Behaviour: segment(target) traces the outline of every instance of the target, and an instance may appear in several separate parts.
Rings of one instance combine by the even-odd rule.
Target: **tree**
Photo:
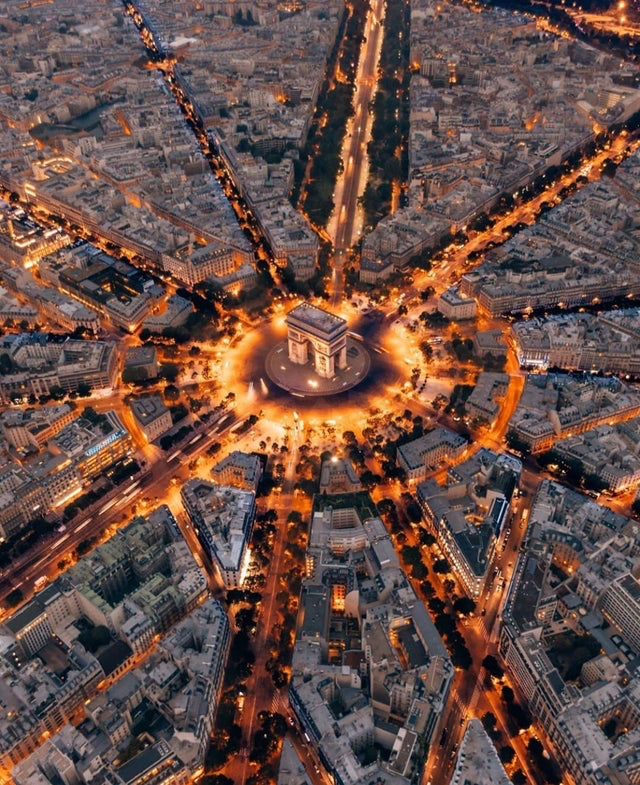
[[[9,593],[6,597],[5,600],[8,606],[12,608],[16,606],[21,603],[24,597],[22,592],[18,587]]]
[[[49,391],[51,397],[55,400],[62,400],[65,395],[65,390],[61,387],[57,385],[52,385]]]
[[[473,663],[473,659],[469,650],[464,644],[457,644],[453,646],[453,650],[451,654],[451,659],[454,666],[467,671]]]
[[[523,769],[517,769],[512,776],[512,781],[513,785],[527,785],[528,781],[526,776],[522,770]]]
[[[91,394],[91,387],[88,383],[84,382],[80,382],[77,387],[77,392],[79,397],[89,397]]]
[[[102,646],[108,644],[111,638],[108,628],[102,624],[82,631],[78,637],[79,642],[92,654]]]
[[[419,539],[421,544],[427,547],[431,547],[436,544],[436,538],[429,532],[425,529],[421,528],[419,532]]]
[[[482,664],[489,673],[493,676],[498,679],[502,678],[504,676],[504,672],[497,660],[493,655],[488,655],[483,659]]]
[[[378,475],[374,473],[367,469],[360,476],[360,481],[366,490],[371,490],[380,483],[382,478]]]
[[[201,779],[199,781],[200,785],[234,785],[234,781],[222,774],[215,774],[211,775],[206,775]]]
[[[420,583],[420,589],[422,593],[425,597],[429,598],[433,597],[435,591],[433,585],[427,580],[425,580]]]
[[[276,688],[279,689],[283,688],[288,682],[288,678],[286,674],[279,668],[275,668],[271,674],[273,683]]]
[[[514,693],[511,687],[505,685],[502,689],[501,694],[502,700],[508,704],[512,704],[515,698]]]
[[[457,613],[464,615],[472,614],[476,608],[476,603],[468,597],[464,596],[459,598],[454,602],[453,606],[453,610]]]
[[[164,389],[164,396],[166,400],[171,401],[177,401],[180,396],[180,390],[174,384],[168,384]]]
[[[402,549],[400,554],[402,559],[405,564],[414,565],[422,562],[421,554],[417,546],[409,546],[405,545]]]
[[[505,745],[500,748],[498,755],[499,754],[500,759],[503,764],[510,764],[513,760],[515,756],[515,752],[513,748],[509,745]]]
[[[179,366],[174,363],[162,363],[159,369],[159,376],[165,379],[171,383],[175,381],[180,371]]]
[[[455,582],[450,578],[448,578],[443,581],[443,588],[446,595],[453,595],[455,590]]]
[[[516,723],[519,729],[525,730],[532,726],[532,717],[528,709],[522,706],[518,703],[512,703],[514,704],[509,704],[508,709],[510,715]]]
[[[529,740],[527,747],[531,758],[533,762],[540,770],[546,782],[552,785],[557,785],[563,780],[557,766],[550,758],[545,755],[544,748],[540,741],[534,737]]]
[[[63,514],[63,520],[68,521],[75,517],[79,510],[79,507],[75,504],[71,503],[71,504],[65,506]]]
[[[442,635],[447,635],[454,631],[456,627],[455,620],[451,615],[444,613],[440,613],[435,617],[434,623],[438,631]]]
[[[235,623],[237,628],[244,631],[249,635],[254,634],[256,623],[253,608],[241,608],[235,615]]]
[[[427,568],[421,561],[411,567],[411,576],[418,580],[422,580],[427,577],[428,572]]]
[[[405,509],[407,516],[411,522],[416,523],[420,523],[422,519],[422,514],[419,506],[416,502],[412,500],[407,504]]]
[[[544,752],[544,748],[541,742],[537,738],[533,737],[528,741],[527,748],[529,752],[533,758],[537,758],[542,757]]]
[[[439,559],[434,562],[433,567],[433,571],[439,574],[447,574],[451,572],[451,568],[449,563],[447,559]]]
[[[76,554],[80,557],[86,554],[90,551],[94,541],[93,538],[87,538],[79,542],[76,547]]]
[[[489,733],[494,730],[497,724],[497,719],[492,712],[488,711],[481,717],[481,721],[486,731]]]
[[[437,597],[432,597],[428,602],[428,606],[430,610],[434,613],[439,614],[443,612],[445,607],[445,603],[441,599]]]
[[[377,505],[377,510],[380,515],[387,515],[396,513],[396,506],[394,500],[387,498],[383,498]]]

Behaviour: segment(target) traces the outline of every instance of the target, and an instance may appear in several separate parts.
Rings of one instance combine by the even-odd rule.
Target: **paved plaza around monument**
[[[267,356],[265,366],[268,377],[278,386],[295,395],[308,396],[320,396],[337,394],[351,389],[361,382],[367,375],[371,366],[371,359],[369,353],[360,343],[347,338],[347,366],[331,378],[320,377],[313,369],[313,364],[310,360],[306,365],[296,364],[289,359],[287,339],[274,346]]]

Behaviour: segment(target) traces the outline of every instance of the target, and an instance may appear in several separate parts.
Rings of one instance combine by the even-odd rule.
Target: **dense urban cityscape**
[[[634,0],[142,0],[3,0],[0,36],[0,785],[640,785],[640,5]]]

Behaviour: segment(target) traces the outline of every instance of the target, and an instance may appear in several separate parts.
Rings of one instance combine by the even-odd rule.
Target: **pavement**
[[[304,365],[293,363],[288,357],[287,341],[276,344],[267,356],[265,367],[268,377],[281,388],[297,396],[326,396],[344,392],[354,387],[364,380],[371,368],[371,357],[363,345],[347,337],[347,365],[345,369],[339,370],[334,377],[324,378],[315,373],[310,362]]]

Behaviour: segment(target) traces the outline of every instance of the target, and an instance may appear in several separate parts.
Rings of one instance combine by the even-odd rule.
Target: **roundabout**
[[[405,368],[398,360],[399,353],[388,324],[382,319],[350,313],[347,308],[340,308],[339,315],[317,308],[342,323],[338,335],[324,354],[309,343],[305,349],[303,340],[295,341],[298,346],[291,347],[290,313],[299,306],[295,305],[252,326],[227,344],[227,352],[221,352],[215,369],[216,381],[226,393],[233,393],[235,402],[255,408],[255,414],[264,409],[276,422],[287,417],[284,413],[295,410],[327,419],[344,416],[352,417],[381,403],[397,392],[407,377]]]

